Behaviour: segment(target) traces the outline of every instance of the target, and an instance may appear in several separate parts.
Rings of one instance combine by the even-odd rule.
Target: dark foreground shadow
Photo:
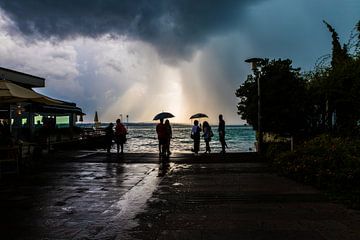
[[[159,164],[158,177],[162,177],[165,176],[168,171],[169,171],[170,167],[170,161],[168,156],[159,156]]]

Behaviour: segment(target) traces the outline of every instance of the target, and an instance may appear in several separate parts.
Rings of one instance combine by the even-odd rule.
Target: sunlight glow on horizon
[[[190,115],[201,112],[208,115],[210,124],[217,124],[219,114],[223,114],[227,124],[240,124],[245,123],[237,113],[237,100],[234,92],[252,71],[244,60],[251,57],[293,59],[293,66],[307,70],[311,70],[319,57],[331,52],[331,36],[322,22],[324,18],[338,31],[341,42],[346,43],[348,36],[358,20],[360,4],[358,0],[351,0],[343,2],[332,0],[290,2],[285,0],[257,1],[231,1],[206,3],[206,7],[210,12],[202,11],[200,5],[179,1],[169,3],[175,7],[170,9],[160,1],[152,4],[158,8],[138,7],[147,2],[124,4],[132,1],[117,2],[113,5],[88,3],[65,1],[58,4],[57,8],[50,2],[46,3],[40,0],[29,1],[13,0],[0,1],[0,66],[45,78],[45,88],[35,90],[43,94],[66,101],[75,103],[88,115],[84,116],[84,122],[92,122],[96,110],[102,123],[114,121],[122,115],[124,119],[129,115],[129,122],[152,122],[153,116],[162,111],[168,111],[176,115],[170,122],[190,124]],[[100,6],[102,10],[95,17],[90,9],[99,10]],[[39,9],[32,9],[32,2],[39,2]],[[113,11],[115,6],[125,11]],[[73,11],[68,11],[70,5]]]

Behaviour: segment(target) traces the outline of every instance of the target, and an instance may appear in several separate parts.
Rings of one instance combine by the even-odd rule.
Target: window
[[[70,126],[70,120],[69,116],[56,116],[56,126],[59,128],[66,128]]]

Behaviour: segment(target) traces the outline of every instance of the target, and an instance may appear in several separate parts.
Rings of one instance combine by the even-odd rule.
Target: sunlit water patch
[[[154,124],[130,124],[127,126],[128,130],[128,139],[124,151],[129,152],[141,153],[148,152],[158,152],[158,142]],[[226,140],[228,147],[227,152],[247,152],[255,151],[255,147],[254,144],[256,140],[254,131],[251,126],[238,125],[240,126],[226,126]],[[171,143],[171,151],[179,153],[186,152],[190,152],[193,145],[193,141],[190,137],[191,127],[190,125],[178,125],[176,124],[172,126],[173,136]],[[214,136],[210,144],[212,152],[221,152],[221,147],[218,136],[217,126],[212,126]],[[201,141],[200,152],[205,151],[205,143],[202,137]],[[84,124],[80,126],[92,126]],[[103,124],[102,127],[104,127],[108,124]],[[115,146],[113,146],[113,151],[115,151]]]

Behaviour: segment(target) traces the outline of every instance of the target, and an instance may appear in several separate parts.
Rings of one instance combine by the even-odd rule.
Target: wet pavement
[[[198,157],[188,154],[176,154],[170,158],[170,162],[159,163],[159,157],[155,154],[126,154],[118,158],[115,154],[108,158],[105,153],[89,152],[58,153],[40,167],[36,173],[26,174],[17,179],[7,178],[0,180],[0,223],[1,239],[345,239],[360,239],[360,212],[347,209],[341,205],[329,202],[324,194],[312,188],[278,176],[271,171],[266,164],[250,154],[202,155]]]

